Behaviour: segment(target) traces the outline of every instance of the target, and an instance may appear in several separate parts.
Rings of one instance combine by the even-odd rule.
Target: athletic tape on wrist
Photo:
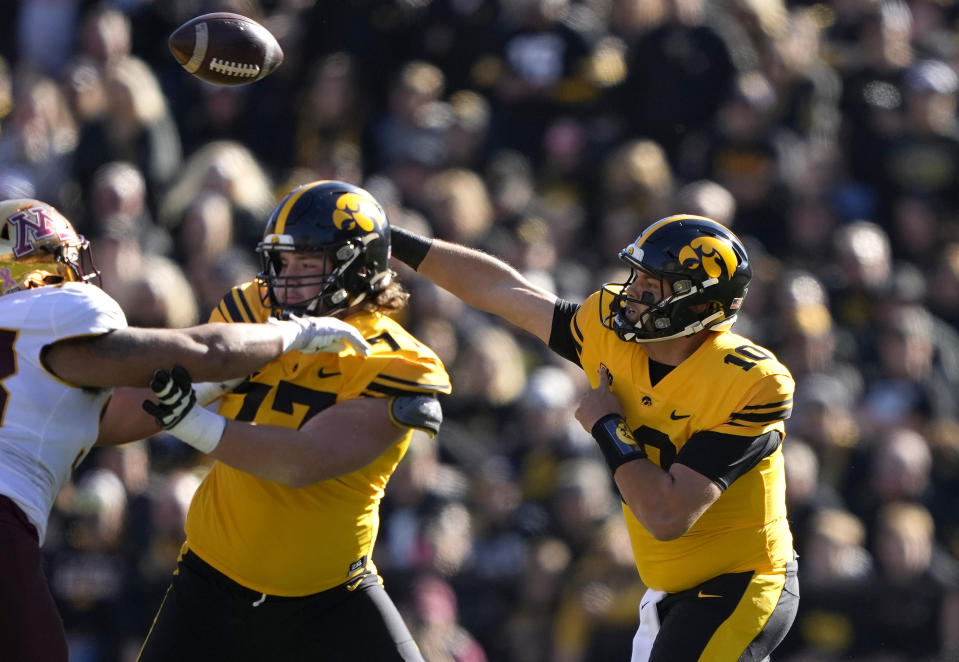
[[[194,406],[181,421],[167,431],[185,443],[204,453],[210,453],[217,447],[224,433],[227,421],[224,417],[198,406]]]
[[[611,471],[615,472],[618,467],[627,462],[648,457],[643,445],[636,441],[623,418],[618,414],[609,414],[599,419],[594,425],[591,431],[592,435],[597,442]]]

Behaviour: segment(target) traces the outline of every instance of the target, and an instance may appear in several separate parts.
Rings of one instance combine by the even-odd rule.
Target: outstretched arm
[[[436,284],[477,309],[497,315],[548,343],[550,335],[556,295],[533,284],[514,268],[501,260],[481,251],[438,239],[430,240],[394,226],[391,235],[394,257],[408,264]]]
[[[350,345],[359,353],[366,353],[368,345],[356,329],[343,321],[328,317],[305,317],[262,324],[210,323],[184,329],[150,329],[129,327],[101,335],[64,339],[47,346],[43,355],[44,364],[57,377],[79,387],[102,388],[127,386],[144,387],[158,367],[175,363],[183,366],[200,381],[216,381],[246,376],[287,351],[320,352],[327,351],[338,352]]]
[[[49,370],[61,379],[81,387],[128,387],[145,386],[159,366],[176,361],[198,374],[205,383],[201,405],[208,404],[234,386],[222,381],[245,377],[287,351],[318,352],[339,352],[349,345],[362,355],[368,351],[369,345],[352,325],[331,317],[304,317],[281,321],[272,319],[266,324],[212,323],[181,330],[126,328],[102,335],[61,340],[47,347],[43,359]],[[142,411],[139,404],[149,392],[146,388],[119,388],[113,395],[101,419],[97,445],[115,445],[150,436],[160,430],[154,420]]]

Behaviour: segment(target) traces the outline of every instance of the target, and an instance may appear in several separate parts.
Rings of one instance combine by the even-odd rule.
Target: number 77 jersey
[[[571,324],[582,367],[595,388],[599,364],[605,365],[612,377],[612,389],[623,406],[627,422],[638,443],[643,443],[651,461],[666,470],[677,461],[712,479],[724,492],[683,537],[670,541],[657,541],[623,505],[638,569],[647,587],[672,592],[683,590],[719,574],[749,571],[770,572],[783,569],[792,556],[792,539],[786,518],[784,469],[781,448],[785,421],[791,413],[794,382],[788,370],[767,350],[730,331],[711,332],[697,351],[653,385],[649,358],[642,344],[625,342],[601,325],[597,295],[591,296],[577,312]]]
[[[186,522],[187,546],[213,567],[244,586],[270,595],[301,596],[328,590],[364,572],[376,572],[372,557],[379,526],[379,505],[391,475],[406,452],[413,434],[411,429],[374,460],[356,471],[299,488],[281,485],[216,462],[196,492]],[[306,354],[291,351],[270,363],[222,398],[217,412],[234,420],[299,429],[313,416],[341,401],[357,398],[387,398],[397,396],[433,396],[450,392],[449,376],[439,358],[390,317],[378,312],[360,311],[345,318],[370,342],[372,354],[363,357],[351,352]],[[211,321],[250,322],[265,321],[270,311],[264,307],[256,281],[232,289],[211,316]]]

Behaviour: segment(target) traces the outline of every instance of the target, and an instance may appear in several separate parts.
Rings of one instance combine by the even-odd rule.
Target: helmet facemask
[[[367,297],[385,289],[392,279],[392,271],[377,272],[366,263],[363,240],[349,240],[338,245],[306,251],[277,247],[261,250],[262,271],[258,278],[264,285],[264,303],[272,308],[275,315],[284,316],[289,314],[308,315],[330,315],[363,302]],[[282,257],[284,253],[311,256],[325,265],[321,272],[296,275],[283,275]],[[316,288],[315,296],[299,301],[289,301],[289,289]]]

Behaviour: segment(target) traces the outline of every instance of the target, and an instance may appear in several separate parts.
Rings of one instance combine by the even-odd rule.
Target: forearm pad
[[[618,467],[627,462],[647,458],[647,454],[642,444],[638,444],[623,418],[618,414],[609,414],[599,419],[594,425],[591,432],[602,452],[611,472],[615,472]]]
[[[430,249],[432,243],[432,239],[420,236],[412,232],[395,226],[391,226],[391,240],[392,256],[416,270]]]

